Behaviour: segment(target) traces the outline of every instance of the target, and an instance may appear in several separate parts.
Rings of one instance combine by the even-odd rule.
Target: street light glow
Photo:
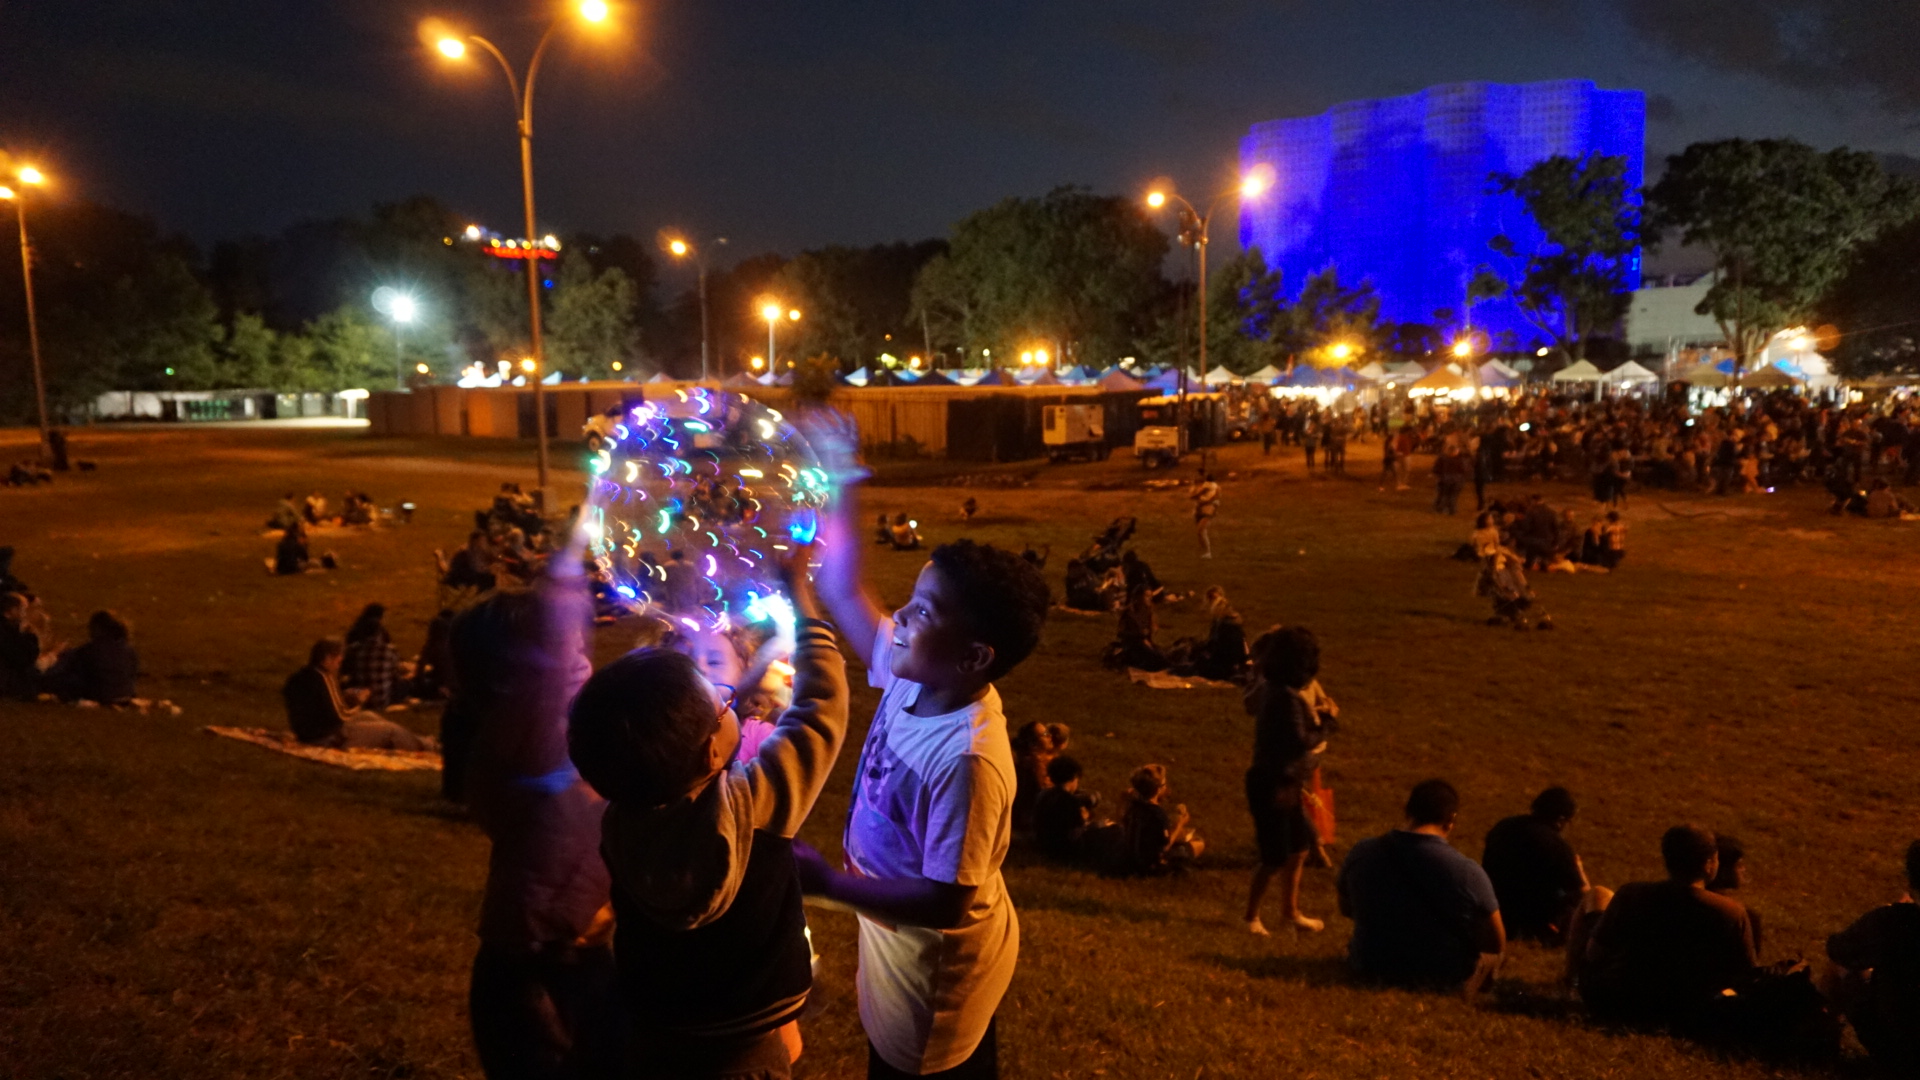
[[[1467,358],[1472,354],[1473,348],[1472,341],[1465,339],[1461,339],[1452,346],[1452,353],[1455,357],[1462,358]]]
[[[588,22],[597,24],[607,20],[609,13],[609,7],[605,0],[585,0],[580,4],[579,11],[580,16]]]
[[[523,358],[520,364],[523,371],[531,373],[536,369],[536,361],[531,357]]]
[[[787,313],[789,320],[797,322],[801,317],[801,312],[797,309],[793,309]]]
[[[425,375],[430,373],[430,366],[423,362],[416,364],[416,371],[418,374]]]
[[[30,165],[23,165],[16,170],[16,177],[25,184],[38,185],[44,183],[45,177],[38,169]]]
[[[689,245],[683,240],[679,239],[674,239],[669,244],[669,249],[672,254],[677,257],[684,257],[689,253],[690,249]]]
[[[16,194],[13,189],[4,186],[0,186],[0,200],[11,200],[15,198]]]
[[[404,324],[413,322],[418,312],[418,305],[414,298],[405,294],[394,295],[390,302],[389,313],[396,322]]]
[[[1276,180],[1272,165],[1262,163],[1250,171],[1243,177],[1240,187],[1240,192],[1243,198],[1250,199],[1258,198],[1271,188]]]
[[[765,361],[763,357],[755,355],[750,360],[752,369],[757,371],[763,368]]]
[[[781,315],[781,309],[779,305],[775,303],[767,303],[762,306],[761,313],[764,318],[771,323],[777,322]]]
[[[1042,365],[1046,365],[1050,359],[1050,354],[1046,349],[1035,350],[1034,357],[1037,364]]]
[[[1156,190],[1148,194],[1146,200],[1148,206],[1155,209],[1161,208],[1166,203],[1166,193]]]
[[[1330,350],[1331,356],[1335,359],[1344,361],[1353,355],[1353,348],[1349,343],[1341,342],[1333,345]]]
[[[467,52],[467,45],[458,38],[450,37],[443,37],[437,41],[436,46],[441,53],[448,59],[459,60],[464,58]]]

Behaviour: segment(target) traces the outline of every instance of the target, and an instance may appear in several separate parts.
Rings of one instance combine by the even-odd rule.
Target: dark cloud
[[[1656,124],[1671,125],[1678,124],[1683,119],[1679,104],[1672,96],[1662,93],[1652,93],[1647,96],[1647,115],[1650,122]]]
[[[1612,0],[1632,28],[1655,44],[1680,56],[1701,60],[1731,71],[1754,74],[1792,86],[1811,89],[1867,90],[1890,108],[1904,110],[1920,109],[1920,65],[1913,61],[1920,48],[1920,6],[1886,0]]]

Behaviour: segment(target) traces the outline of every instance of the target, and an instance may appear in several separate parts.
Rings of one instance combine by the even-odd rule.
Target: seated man
[[[1908,890],[1900,901],[1870,910],[1845,930],[1828,938],[1828,957],[1848,972],[1837,1001],[1872,1057],[1889,1075],[1920,1075],[1920,904],[1915,904],[1915,894],[1920,894],[1920,840],[1907,849],[1905,866]]]
[[[1340,911],[1355,922],[1349,950],[1350,964],[1359,977],[1401,985],[1459,988],[1471,999],[1489,980],[1503,957],[1506,939],[1496,894],[1484,870],[1447,843],[1458,815],[1459,795],[1450,783],[1435,778],[1414,786],[1405,805],[1406,826],[1357,843],[1344,860],[1337,883]]]
[[[1726,990],[1742,987],[1754,973],[1755,955],[1751,926],[1745,908],[1735,900],[1712,893],[1706,887],[1718,870],[1718,851],[1713,833],[1685,824],[1668,830],[1660,843],[1668,880],[1622,885],[1602,915],[1588,945],[1578,987],[1589,1008],[1601,1019],[1673,1024],[1684,1029],[1700,1026]]]
[[[89,639],[85,644],[64,650],[46,674],[45,686],[65,701],[91,701],[104,705],[121,704],[134,699],[139,660],[130,640],[131,628],[111,611],[101,610],[93,613],[88,622]]]
[[[1482,864],[1498,898],[1503,923],[1510,940],[1528,939],[1555,946],[1563,943],[1589,886],[1578,856],[1561,834],[1575,817],[1576,803],[1564,786],[1544,789],[1532,802],[1531,813],[1504,818],[1487,834]]]
[[[454,553],[441,567],[443,585],[451,589],[470,588],[483,593],[493,591],[498,580],[493,570],[494,554],[487,532],[476,530],[470,533],[467,545]]]
[[[1183,803],[1168,809],[1162,804],[1168,790],[1166,768],[1158,764],[1147,764],[1136,770],[1130,780],[1130,788],[1124,797],[1124,807],[1120,824],[1124,841],[1124,871],[1132,875],[1155,876],[1184,870],[1205,851],[1205,843],[1191,823],[1189,811]]]
[[[409,750],[437,750],[434,739],[420,736],[402,726],[367,712],[350,711],[338,688],[337,679],[345,649],[344,642],[335,637],[319,640],[311,647],[308,665],[287,678],[282,691],[291,729],[297,739],[304,744],[334,748],[363,748]]]
[[[1079,792],[1082,766],[1071,756],[1059,755],[1047,763],[1046,772],[1052,786],[1041,791],[1035,800],[1034,817],[1034,832],[1041,851],[1048,858],[1065,862],[1075,861],[1081,854],[1082,840],[1090,823],[1092,810],[1098,805],[1098,795]]]

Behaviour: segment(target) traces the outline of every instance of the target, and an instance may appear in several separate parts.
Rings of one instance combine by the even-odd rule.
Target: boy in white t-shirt
[[[824,563],[815,578],[822,598],[851,642],[872,645],[868,680],[883,693],[859,760],[844,840],[847,871],[835,870],[806,845],[796,844],[803,888],[810,898],[859,913],[859,1012],[870,1043],[869,1078],[937,1075],[968,1080],[998,1076],[994,1013],[1012,978],[1018,950],[1018,924],[999,869],[1008,847],[1016,780],[1007,724],[993,680],[1009,672],[1036,648],[1051,595],[1038,569],[1015,553],[965,540],[935,548],[907,603],[888,616],[861,578],[863,544],[843,498],[822,521]],[[808,434],[845,483],[858,478],[850,427],[843,422]]]

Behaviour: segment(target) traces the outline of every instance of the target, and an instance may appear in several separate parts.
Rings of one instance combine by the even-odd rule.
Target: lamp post
[[[770,375],[777,371],[775,352],[775,330],[781,320],[782,308],[778,302],[770,300],[762,303],[761,314],[768,322],[769,345],[767,356],[768,371]],[[788,321],[797,322],[801,317],[801,312],[797,309],[791,309],[784,312]]]
[[[1258,168],[1243,177],[1239,185],[1216,196],[1203,214],[1193,204],[1173,190],[1170,185],[1149,192],[1145,200],[1150,208],[1159,209],[1171,200],[1179,204],[1183,241],[1194,247],[1197,255],[1198,331],[1198,364],[1204,377],[1207,369],[1207,255],[1211,217],[1222,202],[1232,198],[1247,199],[1257,198],[1271,186],[1272,178],[1270,169]],[[1183,404],[1187,391],[1187,374],[1183,367],[1180,373],[1180,394]]]
[[[704,249],[695,246],[682,237],[675,236],[666,240],[666,250],[676,259],[693,258],[697,269],[698,290],[701,324],[701,376],[703,380],[713,377],[710,362],[710,320],[707,283],[708,265]],[[729,241],[724,237],[717,237],[712,240],[713,245],[725,245]]]
[[[497,61],[507,80],[514,102],[520,150],[524,208],[531,349],[530,364],[522,363],[533,385],[538,451],[538,488],[543,506],[549,471],[548,437],[543,383],[544,361],[541,320],[539,261],[535,244],[535,208],[532,165],[532,103],[535,83],[543,57],[562,20],[557,19],[549,25],[535,49],[522,81],[497,45],[478,35],[441,36],[435,44],[440,53],[449,60],[465,59],[469,41],[483,49]],[[583,0],[574,11],[585,22],[597,24],[607,20],[610,10],[605,0]]]
[[[414,321],[419,315],[419,304],[413,296],[383,285],[373,293],[372,302],[376,310],[392,319],[396,351],[395,357],[396,389],[405,389],[403,327]]]
[[[43,185],[46,176],[29,164],[14,168],[14,178],[22,187],[0,186],[0,200],[13,201],[18,223],[25,300],[40,433],[41,452],[44,461],[51,453],[51,431],[47,408],[42,360],[37,327],[37,315],[32,282],[32,260],[26,215],[26,187]]]

